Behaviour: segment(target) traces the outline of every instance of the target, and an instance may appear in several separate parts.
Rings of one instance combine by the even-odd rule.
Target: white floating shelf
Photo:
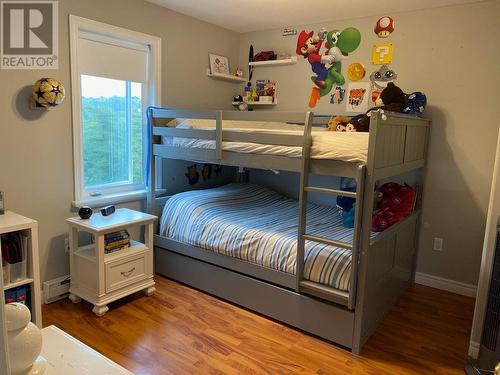
[[[249,62],[249,65],[252,66],[256,67],[261,66],[277,66],[288,65],[292,65],[297,63],[297,56],[291,56],[293,57],[287,59],[273,60],[263,61]]]
[[[256,101],[258,102],[246,102],[246,103],[249,107],[256,106],[272,106],[277,105],[277,101],[273,102],[262,102]],[[242,102],[232,102],[232,105],[237,106]]]
[[[235,83],[243,83],[248,82],[248,79],[244,77],[238,77],[234,75],[215,73],[211,73],[209,69],[207,69],[207,76],[215,79],[229,81]]]

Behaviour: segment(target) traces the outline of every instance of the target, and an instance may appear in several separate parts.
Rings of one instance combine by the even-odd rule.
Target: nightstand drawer
[[[146,255],[144,253],[134,257],[129,257],[106,264],[106,292],[110,292],[121,288],[127,285],[132,284],[146,278]]]

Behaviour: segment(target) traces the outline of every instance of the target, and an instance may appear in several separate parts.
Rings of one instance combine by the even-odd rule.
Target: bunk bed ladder
[[[311,123],[308,116],[305,124],[300,183],[299,200],[299,213],[296,270],[296,292],[304,292],[335,302],[347,305],[350,310],[354,309],[356,298],[356,292],[357,272],[359,260],[359,249],[361,241],[361,225],[363,197],[364,190],[365,166],[363,165],[358,166],[356,177],[357,187],[356,192],[352,192],[328,188],[309,186],[311,135]],[[307,219],[307,204],[308,192],[350,197],[356,199],[353,239],[352,244],[345,242],[317,236],[306,233]],[[345,292],[317,283],[306,280],[303,278],[305,258],[304,260],[305,242],[307,240],[312,241],[346,249],[351,250],[352,254],[349,292]]]

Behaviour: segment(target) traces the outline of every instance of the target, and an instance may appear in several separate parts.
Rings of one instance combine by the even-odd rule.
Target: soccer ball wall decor
[[[47,109],[55,107],[62,103],[65,97],[65,89],[63,85],[58,80],[51,78],[42,78],[34,83],[32,90],[32,99],[33,107],[37,109]]]

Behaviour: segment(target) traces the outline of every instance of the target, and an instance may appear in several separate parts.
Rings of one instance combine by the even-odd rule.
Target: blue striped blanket
[[[298,219],[298,202],[261,186],[249,184],[233,183],[222,187],[178,193],[170,198],[164,208],[161,220],[160,235],[201,248],[241,259],[269,268],[292,274],[295,274]],[[306,240],[304,278],[345,291],[349,290],[351,267],[351,251]],[[352,243],[353,229],[343,227],[341,218],[336,208],[312,204],[307,206],[307,233]]]

